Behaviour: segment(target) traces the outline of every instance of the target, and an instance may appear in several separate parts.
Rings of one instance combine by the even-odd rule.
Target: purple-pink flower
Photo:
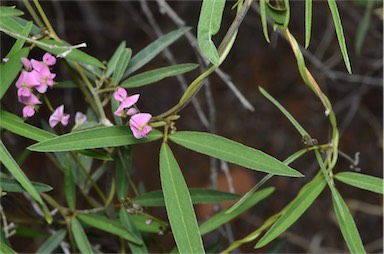
[[[65,126],[69,123],[68,122],[70,115],[64,113],[64,105],[62,105],[55,109],[55,110],[51,116],[50,116],[49,120],[49,124],[53,129],[59,122],[64,126]]]
[[[48,52],[44,54],[43,57],[43,61],[46,65],[51,66],[55,64],[56,62],[56,58],[49,53]]]
[[[37,61],[33,59],[32,58],[31,63],[32,65],[34,70],[39,74],[38,79],[39,84],[35,89],[40,93],[45,93],[48,87],[49,86],[53,86],[53,79],[55,78],[56,74],[52,73],[51,72],[48,66],[43,62]]]
[[[15,84],[17,88],[18,88],[17,93],[19,97],[28,97],[31,95],[32,91],[33,88],[39,85],[38,78],[39,74],[35,71],[30,72],[24,71],[22,71],[18,79]]]
[[[127,91],[123,88],[119,87],[113,95],[113,96],[116,101],[120,102],[120,105],[119,105],[117,110],[113,113],[117,116],[118,116],[122,117],[126,108],[129,108],[135,104],[138,100],[140,95],[139,94],[131,95],[133,96],[128,96]],[[129,113],[133,113],[132,111]]]
[[[152,130],[152,127],[148,125],[148,123],[152,117],[152,115],[148,113],[140,113],[133,115],[129,121],[129,124],[134,136],[138,139],[143,138],[147,138],[147,134]]]
[[[34,115],[35,113],[35,106],[39,104],[41,104],[41,102],[37,97],[37,96],[32,93],[31,92],[30,96],[20,96],[18,97],[19,101],[20,102],[24,104],[26,106],[24,106],[22,111],[23,117],[30,117]]]

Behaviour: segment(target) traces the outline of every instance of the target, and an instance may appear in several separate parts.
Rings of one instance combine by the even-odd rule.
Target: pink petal
[[[30,60],[26,58],[22,57],[24,58],[21,58],[21,60],[25,69],[29,71],[32,70],[32,65]]]
[[[9,61],[9,58],[4,58],[1,60],[5,63]]]
[[[20,97],[29,97],[31,95],[31,91],[30,89],[25,87],[22,87],[17,90],[17,95]]]
[[[63,126],[67,126],[68,124],[68,123],[70,116],[71,115],[67,114],[61,119],[61,122]]]
[[[131,107],[133,108],[129,108],[127,112],[128,117],[129,116],[132,116],[138,113],[138,112],[135,108]]]
[[[87,116],[84,114],[80,112],[76,112],[75,117],[75,124],[79,125],[82,124],[87,121]]]
[[[113,96],[116,101],[120,101],[121,103],[125,98],[126,100],[127,94],[127,93],[125,89],[120,87],[115,91],[117,92],[114,92]]]
[[[130,96],[124,99],[121,104],[120,106],[124,108],[128,108],[135,104],[138,100],[140,96],[139,94],[135,94],[135,95]]]
[[[22,111],[23,115],[23,117],[32,117],[35,113],[34,106],[25,106]]]
[[[55,64],[56,62],[56,58],[54,56],[47,52],[47,54],[46,52],[43,56],[43,62],[49,66],[51,66]]]
[[[35,106],[33,105],[41,104],[41,102],[37,97],[35,94],[31,93],[30,96],[27,97],[21,96],[18,97],[19,101],[20,102],[26,105],[30,105]]]
[[[44,93],[46,92],[48,87],[47,84],[41,83],[43,84],[39,84],[41,85],[35,87],[36,90],[40,93]]]
[[[64,105],[62,105],[55,109],[55,110],[51,116],[50,116],[49,120],[49,124],[52,128],[58,124],[62,119],[64,116]],[[68,119],[67,120],[68,122]]]

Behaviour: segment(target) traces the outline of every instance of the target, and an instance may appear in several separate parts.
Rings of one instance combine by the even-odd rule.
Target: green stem
[[[41,28],[45,27],[44,26],[43,22],[41,20],[31,5],[28,0],[22,0],[22,1],[30,14],[34,20],[37,25]]]
[[[161,120],[169,116],[178,112],[188,104],[191,100],[194,95],[199,91],[203,84],[204,79],[206,78],[216,70],[224,60],[228,54],[233,44],[237,34],[238,29],[251,5],[254,0],[247,0],[247,2],[238,12],[235,18],[227,32],[218,48],[218,53],[220,57],[220,63],[217,65],[208,65],[204,72],[193,81],[187,89],[177,104],[173,107],[167,111],[157,116],[153,117],[153,121]]]
[[[45,24],[45,25],[48,29],[50,36],[55,39],[55,40],[60,42],[61,41],[59,37],[57,35],[49,21],[47,17],[38,0],[33,0],[34,3],[37,9]]]

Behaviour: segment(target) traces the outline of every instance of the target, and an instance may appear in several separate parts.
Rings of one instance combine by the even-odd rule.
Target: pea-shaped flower
[[[152,127],[148,125],[148,123],[150,120],[152,116],[151,114],[147,113],[139,113],[132,116],[131,117],[129,121],[129,124],[134,136],[138,139],[143,138],[147,138],[147,134],[152,130]]]
[[[49,120],[49,124],[53,129],[60,121],[62,125],[65,126],[69,123],[68,122],[70,115],[65,113],[64,112],[64,105],[62,105],[57,108],[56,109],[50,117]]]

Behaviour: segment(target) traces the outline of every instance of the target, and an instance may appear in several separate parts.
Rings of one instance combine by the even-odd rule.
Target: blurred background
[[[222,75],[212,74],[193,102],[181,111],[181,117],[176,124],[177,130],[193,130],[213,132],[261,150],[279,159],[283,160],[304,146],[299,135],[290,123],[257,89],[261,86],[277,99],[319,143],[325,143],[329,139],[330,129],[321,103],[300,78],[295,58],[287,42],[269,26],[271,44],[266,42],[262,33],[258,5],[254,4],[241,26],[234,47],[221,67]],[[314,1],[311,44],[304,53],[307,66],[331,101],[337,116],[340,130],[340,158],[334,171],[355,171],[379,177],[383,176],[383,14],[381,1],[370,11],[366,11],[366,1],[337,1],[352,67],[352,76],[347,73],[339,48],[329,8],[325,1]],[[101,60],[108,60],[121,41],[125,40],[134,55],[161,35],[176,29],[182,25],[191,27],[190,33],[195,36],[201,1],[143,1],[41,1],[42,5],[60,38],[72,44],[86,42],[88,47],[83,50]],[[296,223],[279,239],[259,251],[252,249],[256,242],[245,245],[235,251],[241,253],[276,252],[279,246],[284,253],[311,253],[330,252],[339,253],[348,251],[336,222],[329,191],[327,187],[318,199]],[[300,179],[275,177],[264,186],[273,186],[277,189],[273,195],[234,221],[229,226],[203,238],[207,247],[219,244],[225,248],[231,241],[240,239],[257,229],[267,218],[279,211],[295,197],[302,186],[319,171],[313,154],[308,154],[291,164],[307,177]],[[202,155],[171,145],[189,187],[216,188],[243,194],[255,185],[264,175],[250,170],[225,164]],[[338,182],[337,186],[350,208],[367,251],[371,253],[382,253],[383,221],[382,196],[348,186]],[[188,85],[201,71],[197,69],[181,78],[166,79],[150,86],[132,90],[141,94],[138,106],[142,112],[150,112],[154,115],[160,114],[174,105],[183,93],[182,84]],[[134,146],[134,182],[142,182],[147,191],[160,189],[158,162],[159,142]],[[61,204],[65,204],[62,175],[43,154],[32,153],[21,166],[30,179],[51,185],[55,188],[50,194]],[[160,55],[136,73],[177,63],[203,63],[187,38],[183,37],[169,47],[168,51]],[[77,89],[53,89],[47,92],[55,108],[63,103],[73,118],[76,111],[85,112],[86,101]],[[290,30],[300,44],[304,44],[304,1],[291,1],[291,11]],[[18,155],[33,142],[9,133],[1,137],[14,156]],[[1,106],[20,116],[22,105],[17,102],[16,91],[13,86],[6,94]],[[43,240],[21,237],[16,239],[24,244],[13,244],[18,252],[34,252]],[[228,1],[220,33],[214,37],[217,46],[233,19],[235,13],[230,10],[233,2]],[[196,210],[199,222],[209,218],[219,207],[197,205]],[[4,210],[13,211],[22,217],[25,213],[15,199],[2,198]],[[366,15],[370,18],[361,49],[357,49],[358,27]],[[41,121],[48,119],[50,113],[44,105],[37,114],[26,122],[41,127]],[[53,68],[58,74],[54,81],[61,82],[71,79],[63,63],[59,63]],[[14,41],[2,34],[1,41],[1,57],[5,55]],[[163,251],[168,251],[174,246],[171,237],[162,236]],[[20,1],[2,1],[1,5],[14,5],[28,13]],[[165,209],[150,209],[149,212],[165,219]],[[39,60],[44,53],[36,49],[31,56]],[[101,250],[110,253],[114,249]]]

